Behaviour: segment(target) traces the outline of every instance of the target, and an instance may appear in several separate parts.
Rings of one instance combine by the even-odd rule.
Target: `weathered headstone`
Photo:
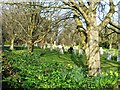
[[[53,48],[51,43],[50,46],[50,51],[53,51]]]
[[[38,43],[37,43],[35,44],[33,45],[37,47],[38,47]]]
[[[117,57],[117,61],[120,62],[120,51],[119,49]]]
[[[65,53],[66,52],[67,52],[69,48],[68,46],[64,46]]]
[[[76,55],[76,46],[74,46],[73,49],[74,54]]]
[[[56,45],[56,41],[54,41],[54,45]]]
[[[103,55],[104,54],[103,49],[101,46],[99,50],[100,51],[100,55]]]
[[[44,44],[43,49],[46,49],[46,45],[45,46]]]
[[[111,60],[111,54],[108,50],[106,53],[106,58],[107,60]]]
[[[50,44],[47,44],[47,48],[51,48]]]
[[[79,55],[82,55],[83,54],[83,50],[81,49],[79,49]]]
[[[25,47],[27,47],[27,43],[25,43]]]
[[[43,48],[42,44],[41,46],[40,44],[40,48]]]
[[[62,45],[60,45],[58,46],[60,54],[64,54],[64,53]]]

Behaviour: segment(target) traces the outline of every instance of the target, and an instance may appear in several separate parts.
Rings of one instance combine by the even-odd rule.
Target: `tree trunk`
[[[112,49],[112,43],[109,44],[109,49]]]
[[[88,73],[90,76],[94,76],[98,74],[100,71],[100,60],[99,45],[99,40],[98,42],[99,38],[99,31],[98,30],[94,30],[94,28],[90,29],[92,30],[88,30],[87,36],[88,38],[86,46],[85,51],[87,58],[88,72]]]
[[[10,48],[10,50],[14,50],[14,44],[15,38],[12,38]]]
[[[28,52],[31,54],[33,53],[33,50],[34,46],[32,42],[32,40],[30,40],[27,45]]]

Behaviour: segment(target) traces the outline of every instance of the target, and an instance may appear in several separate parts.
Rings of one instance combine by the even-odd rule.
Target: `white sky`
[[[0,0],[0,3],[3,2],[28,2],[32,1],[41,2],[45,0]],[[117,21],[118,22],[117,18],[118,20],[118,14],[116,13],[115,12],[114,17],[115,23]],[[109,5],[106,5],[105,8],[105,12],[108,12],[109,10]],[[53,2],[57,2],[61,0],[46,0],[44,1]],[[115,5],[120,1],[120,0],[113,0]],[[105,2],[107,2],[108,4],[109,0],[102,0],[103,5]],[[97,21],[98,25],[100,22],[100,20],[98,18]],[[91,0],[83,0],[84,2],[89,1]],[[1,11],[1,4],[0,5],[0,13]],[[63,12],[65,11],[67,10],[63,10]],[[98,13],[97,13],[98,15],[100,14]],[[118,9],[117,7],[116,10]]]

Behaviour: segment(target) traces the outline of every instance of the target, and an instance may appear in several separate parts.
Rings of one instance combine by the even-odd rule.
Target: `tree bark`
[[[88,30],[87,36],[88,38],[86,46],[85,51],[87,58],[88,72],[88,73],[90,76],[94,76],[98,74],[100,71],[100,60],[99,45],[99,31],[97,30],[93,30],[95,29],[90,27],[89,29],[91,30]]]
[[[32,40],[29,40],[28,44],[27,45],[27,49],[30,54],[34,53],[33,52],[34,44],[33,46]]]
[[[109,43],[109,49],[112,49],[112,43]]]
[[[14,50],[14,44],[15,38],[12,38],[10,48],[10,50]]]

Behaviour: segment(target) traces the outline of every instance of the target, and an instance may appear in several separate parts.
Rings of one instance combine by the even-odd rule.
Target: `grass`
[[[39,58],[36,58],[40,60],[44,63],[55,62],[67,64],[76,65],[76,64],[72,58],[71,59],[71,54],[67,53],[67,52],[64,54],[59,54],[59,52],[55,50],[51,51],[49,49],[43,50],[45,49],[34,49],[34,56]],[[101,66],[102,70],[111,69],[112,68],[116,70],[116,68],[117,70],[119,66],[120,68],[120,63],[115,60],[106,60],[106,56],[105,53],[102,57],[101,55]],[[24,54],[22,53],[27,53],[27,50],[15,50],[11,52],[14,53],[19,56],[20,55]],[[80,60],[79,56],[77,55],[75,56],[77,61],[80,61],[77,63],[81,63]],[[103,50],[106,51],[106,49]],[[117,51],[116,52],[117,54]]]
[[[13,68],[11,70],[17,71],[17,72],[14,76],[14,72],[11,76],[10,74],[10,78],[3,78],[8,82],[6,83],[10,82],[10,84],[14,86],[14,84],[15,84],[17,88],[19,86],[15,83],[18,81],[15,80],[19,80],[24,83],[23,84],[22,83],[23,87],[28,87],[32,85],[33,81],[34,81],[35,84],[40,84],[38,83],[42,82],[42,87],[49,87],[49,85],[47,86],[45,86],[48,82],[53,84],[51,84],[50,85],[51,87],[54,86],[54,83],[56,83],[56,85],[66,85],[67,88],[71,84],[66,84],[66,82],[70,81],[75,76],[71,77],[72,74],[70,74],[70,76],[68,79],[68,81],[60,81],[64,79],[59,79],[61,74],[60,74],[62,69],[63,72],[64,70],[66,71],[68,67],[71,68],[71,67],[75,67],[82,66],[84,62],[85,57],[82,58],[78,55],[76,55],[70,54],[66,52],[65,54],[61,54],[57,51],[55,50],[51,51],[48,49],[42,49],[36,48],[35,50],[34,48],[34,53],[33,55],[29,55],[27,51],[28,50],[18,50],[8,51],[4,51],[3,56],[5,56],[7,59],[9,61],[4,64],[8,63],[6,64],[11,64]],[[105,55],[101,56],[101,67],[102,71],[106,71],[105,72],[109,70],[116,71],[120,72],[119,68],[118,68],[120,64],[115,60],[108,61],[105,57],[107,55],[103,54]],[[66,77],[71,73],[76,72],[72,75],[76,74],[75,75],[77,79],[76,73],[79,73],[75,70],[77,69],[68,69],[68,74],[63,74],[63,76],[66,75]],[[50,78],[50,77],[54,78],[49,81],[46,81],[48,77]],[[83,71],[78,74],[82,75],[80,74],[83,73],[82,77],[84,74],[85,76],[84,71]],[[88,81],[87,78],[85,82],[88,82],[89,78],[88,77]],[[11,66],[10,68],[7,66],[10,71]],[[49,73],[48,75],[49,72],[51,76],[49,77]],[[75,84],[75,88],[76,86],[78,84]],[[28,83],[28,86],[24,86],[25,85],[27,85]],[[47,74],[48,76],[46,76],[46,72]],[[73,80],[73,82],[75,82],[74,79]],[[45,83],[43,82],[45,79]],[[84,82],[82,83],[86,85]],[[84,76],[83,78],[80,79],[84,79]],[[65,84],[61,83],[64,82]],[[35,78],[38,77],[38,79]],[[81,81],[82,80],[78,81],[81,82]],[[72,87],[72,83],[71,86],[70,87]],[[11,78],[12,78],[14,79],[10,79]],[[108,79],[110,82],[109,78]],[[39,81],[37,80],[40,79]],[[44,75],[45,73],[45,77]],[[41,78],[42,76],[42,80]],[[76,78],[75,80],[77,80]],[[11,82],[9,81],[11,80]],[[14,83],[12,83],[13,81]],[[55,80],[57,81],[54,81]]]

